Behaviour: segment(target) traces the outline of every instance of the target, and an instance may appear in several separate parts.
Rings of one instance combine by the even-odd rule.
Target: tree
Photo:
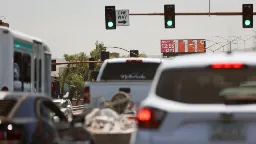
[[[71,64],[66,66],[63,71],[60,75],[60,78],[61,86],[63,86],[64,82],[74,86],[74,90],[75,90],[73,93],[75,98],[78,98],[81,94],[82,96],[83,83],[89,79],[89,71],[88,64],[84,64]],[[88,56],[83,52],[78,53],[80,54],[75,54],[71,55],[65,54],[64,55],[65,60],[69,62],[86,61],[88,61]]]
[[[146,58],[147,58],[147,55],[145,53],[141,53],[140,55],[139,53],[139,57]],[[122,55],[124,56],[120,56],[125,58],[127,57],[130,57],[130,55]]]
[[[104,47],[104,43],[102,42],[99,43],[97,40],[95,44],[95,49],[93,49],[90,53],[91,58],[93,58],[97,61],[100,61],[101,57],[101,51],[105,51],[107,49]],[[95,70],[98,71],[99,71],[99,70],[101,66],[101,65],[99,62],[97,65],[96,63],[96,67]]]
[[[145,53],[141,53],[140,55],[139,53],[139,57],[147,58],[147,55]]]
[[[72,93],[73,93],[72,97],[79,98],[83,94],[83,90],[84,82],[89,80],[90,78],[90,74],[89,65],[85,63],[81,64],[72,64],[68,65],[64,68],[63,72],[59,74],[60,76],[61,86],[65,85],[64,84],[64,83],[68,83],[71,87],[71,85],[74,86]],[[95,49],[94,49],[90,52],[90,56],[87,55],[83,52],[81,52],[77,54],[67,55],[69,54],[64,54],[65,61],[70,62],[84,61],[88,61],[89,59],[89,57],[91,57],[95,58],[96,61],[100,60],[100,54],[102,50],[105,50],[103,41],[100,44],[97,40],[95,44]],[[101,65],[102,64],[96,64],[96,70],[99,70]]]

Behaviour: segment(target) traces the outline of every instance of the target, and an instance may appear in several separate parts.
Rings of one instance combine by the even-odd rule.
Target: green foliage
[[[71,92],[74,98],[79,98],[82,96],[83,92],[84,82],[89,80],[90,78],[90,74],[89,65],[86,63],[82,63],[80,64],[72,64],[68,65],[64,68],[63,72],[59,74],[60,76],[61,86],[63,86],[64,82],[69,84],[70,86],[73,85],[74,87]],[[100,61],[101,55],[101,51],[106,50],[106,49],[103,42],[100,42],[96,41],[95,46],[95,48],[91,51],[89,56],[84,53],[85,52],[81,52],[77,54],[67,55],[69,54],[64,54],[64,57],[67,62],[73,62],[84,61],[88,61],[89,59],[89,57],[95,58],[95,61]],[[97,63],[96,66],[95,71],[99,71],[100,67],[101,67],[101,63]],[[142,53],[141,55],[140,53],[140,57],[147,57],[146,54]],[[125,56],[123,57],[129,57],[129,55]],[[109,58],[113,58],[115,57],[111,57]]]
[[[95,44],[95,49],[90,52],[90,56],[96,60],[96,61],[100,61],[101,55],[101,51],[105,51],[107,49],[104,47],[104,43],[103,42],[99,43],[97,40]],[[101,67],[101,63],[97,63],[96,66],[95,70],[98,71],[99,71],[100,67]]]
[[[139,53],[139,57],[146,58],[147,58],[147,55],[145,53],[141,53],[140,55]],[[120,57],[127,58],[125,57],[130,57],[129,53],[128,55],[124,55]]]
[[[82,94],[82,90],[84,81],[88,80],[89,77],[88,72],[89,74],[88,64],[70,64],[65,67],[63,71],[60,75],[61,86],[63,86],[64,82],[69,83],[67,84],[75,86],[74,89],[75,90],[74,95],[75,93],[74,97],[76,97]],[[88,56],[83,52],[78,53],[80,54],[71,54],[73,55],[64,54],[64,57],[66,61],[71,62],[84,61],[88,61]]]
[[[81,96],[83,92],[83,90],[84,82],[89,80],[90,78],[90,74],[89,65],[86,63],[82,63],[80,64],[72,64],[68,65],[64,68],[63,72],[59,74],[60,76],[61,86],[63,86],[64,82],[69,83],[67,84],[72,85],[74,86],[73,90],[75,91],[71,93],[75,94],[73,96],[77,98]],[[96,61],[100,59],[100,53],[103,49],[104,51],[104,45],[102,42],[100,43],[97,41],[95,44],[95,49],[94,49],[90,52],[90,56],[87,55],[83,52],[78,53],[80,54],[71,54],[73,55],[64,54],[64,57],[67,62],[73,62],[84,61],[88,61],[89,59],[89,57],[94,57]],[[97,64],[96,66],[96,70],[99,70],[101,64]]]

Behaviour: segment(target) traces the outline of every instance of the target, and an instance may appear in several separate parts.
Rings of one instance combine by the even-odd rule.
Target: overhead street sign
[[[116,25],[119,26],[129,26],[129,10],[127,9],[125,10],[116,10]]]

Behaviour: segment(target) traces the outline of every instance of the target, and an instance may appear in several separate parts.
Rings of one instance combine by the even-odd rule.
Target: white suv
[[[181,56],[169,61],[163,62],[156,73],[151,89],[147,98],[141,103],[139,111],[137,115],[138,125],[137,123],[138,131],[132,135],[131,144],[221,144],[256,144],[256,86],[252,84],[246,86],[245,83],[256,83],[256,53],[234,52],[235,53],[199,54],[185,56]]]

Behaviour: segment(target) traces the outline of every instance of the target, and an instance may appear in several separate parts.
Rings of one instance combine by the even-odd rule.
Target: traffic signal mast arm
[[[241,12],[209,12],[211,13],[207,12],[176,12],[175,15],[185,16],[190,15],[204,15],[209,16],[209,14],[211,15],[226,16],[233,16],[231,15],[235,16],[244,14]],[[141,16],[146,15],[151,16],[155,16],[159,15],[160,16],[164,15],[164,13],[159,13],[153,12],[155,13],[131,13],[128,15]],[[256,12],[253,12],[253,15],[256,15]]]
[[[103,63],[103,61],[79,61],[75,62],[62,62],[52,63],[52,65],[56,65],[69,64],[77,64],[90,63]]]

